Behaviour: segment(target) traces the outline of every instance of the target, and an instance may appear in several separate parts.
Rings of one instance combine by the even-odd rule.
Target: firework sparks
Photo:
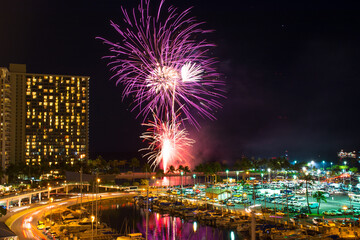
[[[142,124],[148,127],[147,131],[140,137],[148,142],[149,146],[146,148],[140,150],[144,150],[149,151],[144,156],[148,157],[148,160],[154,170],[161,162],[165,172],[169,166],[174,164],[174,166],[185,163],[191,157],[187,149],[194,143],[194,140],[188,138],[188,133],[185,129],[181,129],[181,120],[175,123],[165,122],[161,122],[159,118],[154,115],[154,121],[147,123]]]
[[[160,2],[158,9],[153,12],[148,0],[141,0],[139,7],[130,14],[123,8],[124,24],[120,26],[111,21],[111,25],[119,33],[121,41],[114,42],[101,38],[105,44],[109,45],[110,55],[105,57],[109,59],[109,64],[114,74],[111,78],[116,79],[116,83],[124,85],[123,98],[131,96],[134,100],[133,110],[138,109],[138,116],[143,116],[145,122],[152,109],[157,109],[156,115],[162,119],[168,114],[169,109],[180,109],[184,117],[192,124],[199,128],[197,117],[199,116],[211,119],[215,119],[213,112],[222,106],[218,100],[223,97],[221,88],[224,83],[218,79],[219,75],[214,69],[215,59],[209,57],[209,50],[215,46],[205,40],[198,40],[201,35],[212,31],[201,29],[202,23],[189,16],[190,8],[182,12],[171,6],[165,10],[164,5],[164,0]]]

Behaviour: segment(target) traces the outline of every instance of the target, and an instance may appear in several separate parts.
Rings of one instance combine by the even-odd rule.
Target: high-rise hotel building
[[[77,76],[46,74],[35,74],[26,72],[26,65],[20,64],[10,64],[9,70],[5,68],[0,68],[1,114],[1,161],[3,169],[10,163],[24,162],[28,165],[38,165],[43,164],[56,165],[61,162],[65,162],[71,164],[88,157],[88,135],[89,121],[88,117],[89,109],[89,77],[85,76]]]

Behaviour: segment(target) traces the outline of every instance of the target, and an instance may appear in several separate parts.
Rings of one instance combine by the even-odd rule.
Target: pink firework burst
[[[124,85],[123,98],[131,97],[134,103],[132,110],[139,110],[138,116],[143,116],[145,122],[152,109],[157,109],[156,115],[162,119],[167,118],[168,112],[177,109],[181,111],[185,119],[195,126],[199,127],[197,117],[215,119],[213,112],[221,106],[219,99],[223,97],[223,84],[215,68],[216,59],[209,57],[209,51],[215,46],[200,37],[211,31],[202,29],[203,22],[197,22],[194,17],[189,17],[190,8],[181,12],[171,6],[164,10],[164,0],[160,2],[159,7],[153,11],[148,0],[141,0],[139,6],[130,13],[122,7],[123,17],[123,23],[119,25],[113,22],[111,24],[119,35],[119,40],[115,41],[99,38],[109,46],[110,54],[107,58],[117,84]]]
[[[149,151],[144,156],[148,158],[148,161],[153,169],[154,169],[162,163],[162,168],[166,171],[169,166],[172,165],[176,166],[178,165],[187,163],[191,157],[191,156],[188,150],[192,145],[195,141],[188,137],[188,133],[185,129],[181,128],[181,122],[163,122],[158,118],[154,115],[155,120],[148,123],[143,123],[144,126],[148,127],[147,131],[140,137],[150,144],[148,147],[140,150]]]

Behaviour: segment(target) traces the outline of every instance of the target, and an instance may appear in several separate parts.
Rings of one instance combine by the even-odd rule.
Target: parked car
[[[330,210],[326,211],[323,211],[322,214],[328,216],[335,216],[336,215],[335,212],[334,212]]]
[[[284,212],[278,211],[275,213],[275,215],[282,216],[286,215]]]
[[[323,226],[330,227],[336,227],[336,226],[335,222],[331,221],[325,221],[325,224],[324,222]]]

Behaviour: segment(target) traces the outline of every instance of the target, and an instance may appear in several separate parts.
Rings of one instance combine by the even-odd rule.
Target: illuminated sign
[[[343,158],[356,158],[356,153],[355,151],[351,152],[345,152],[342,150],[338,153],[338,157]]]

